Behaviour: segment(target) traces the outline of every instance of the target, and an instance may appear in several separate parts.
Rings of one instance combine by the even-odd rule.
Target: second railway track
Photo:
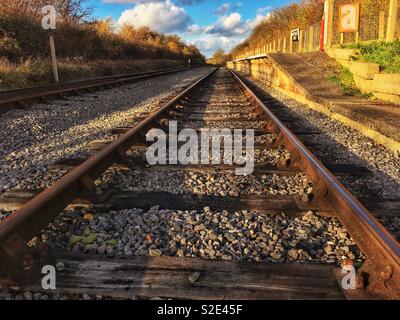
[[[57,279],[58,291],[77,294],[101,295],[114,298],[125,298],[222,299],[375,298],[400,299],[400,246],[390,233],[360,204],[296,137],[317,134],[312,130],[298,127],[293,119],[278,119],[267,107],[275,101],[261,101],[237,75],[222,69],[212,71],[137,125],[112,130],[119,137],[111,142],[104,141],[94,146],[99,151],[88,160],[60,164],[69,168],[69,172],[51,187],[36,196],[0,223],[0,266],[2,282],[11,284],[17,281],[27,282],[31,289],[41,291],[29,279],[44,265],[55,259],[63,264]],[[153,128],[167,129],[171,120],[178,121],[178,128],[255,129],[255,171],[250,176],[236,176],[232,165],[165,165],[149,166],[144,158],[147,146],[145,139],[146,133]],[[342,276],[340,266],[355,267],[357,289],[345,290],[340,286]],[[51,256],[44,245],[50,245]]]
[[[190,68],[179,68],[173,69],[156,70],[147,72],[132,73],[82,80],[27,88],[0,91],[0,111],[8,109],[16,106],[25,107],[29,104],[37,102],[47,102],[52,99],[63,98],[72,95],[78,95],[85,92],[92,92],[104,88],[109,88],[129,84],[137,81],[149,79],[160,76],[163,76],[186,70]]]

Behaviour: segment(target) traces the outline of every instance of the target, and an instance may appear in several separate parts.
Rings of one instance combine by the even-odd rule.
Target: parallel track
[[[246,84],[239,76],[230,72],[237,86],[246,97],[249,107],[240,114],[248,121],[261,121],[266,123],[258,131],[277,135],[274,142],[265,144],[262,148],[274,148],[285,147],[290,153],[290,158],[281,160],[275,168],[261,170],[279,172],[304,172],[313,184],[313,192],[302,196],[294,196],[292,203],[286,198],[275,196],[263,197],[264,201],[254,197],[240,198],[229,197],[224,200],[215,201],[213,197],[187,197],[164,195],[157,195],[155,199],[146,199],[139,195],[131,195],[127,201],[134,207],[146,207],[157,201],[164,201],[164,207],[171,209],[197,209],[205,205],[213,206],[218,210],[240,208],[258,209],[279,212],[292,209],[297,212],[311,210],[338,218],[367,258],[357,273],[357,289],[344,291],[346,298],[369,298],[400,299],[400,245],[389,233],[336,178],[269,109]],[[134,260],[110,261],[100,260],[68,254],[62,256],[72,271],[63,278],[65,288],[75,292],[98,291],[119,298],[126,298],[132,294],[126,287],[131,279],[139,288],[139,296],[147,298],[155,295],[150,287],[159,285],[158,296],[180,298],[297,298],[301,297],[318,298],[340,298],[340,293],[336,290],[328,273],[335,270],[330,266],[290,265],[281,268],[262,263],[246,263],[232,264],[216,261],[202,262],[179,258],[138,258]],[[48,259],[45,251],[27,248],[26,243],[34,237],[66,207],[78,198],[92,199],[96,189],[94,181],[113,165],[127,163],[126,153],[132,148],[144,145],[145,135],[151,128],[165,128],[166,119],[176,119],[181,123],[193,121],[192,109],[208,103],[196,100],[196,93],[216,75],[214,69],[163,106],[156,112],[132,128],[119,128],[114,131],[120,136],[82,164],[72,170],[51,187],[38,195],[0,223],[0,250],[2,279],[7,282],[17,280],[24,281]],[[169,281],[178,281],[194,271],[199,271],[215,282],[215,273],[220,275],[226,288],[207,292],[195,286],[192,291],[186,287],[167,291]],[[279,285],[288,286],[285,272],[295,279],[296,285],[306,287],[305,292],[293,290],[289,292],[272,289]],[[228,110],[203,115],[207,121],[220,121],[217,114],[232,113]],[[172,278],[165,283],[158,284],[156,279],[165,277],[165,271]],[[93,275],[85,274],[86,280],[79,278],[79,270],[93,271]],[[104,193],[95,197],[107,204],[109,193]],[[110,279],[96,286],[96,276],[105,279],[109,275]],[[270,272],[274,280],[270,282],[263,278],[265,272]],[[260,283],[257,287],[250,279],[258,274]],[[95,263],[103,265],[99,270],[94,267]],[[336,270],[339,283],[341,278],[340,271]],[[183,170],[178,166],[167,170]],[[232,293],[231,289],[237,289],[239,293]],[[147,280],[150,288],[143,285]],[[236,120],[225,118],[227,122]],[[231,274],[225,279],[228,270]],[[235,108],[234,103],[227,105]],[[232,280],[236,286],[231,287]]]
[[[178,68],[176,69],[171,69],[157,70],[149,72],[144,72],[124,74],[70,82],[34,87],[19,89],[0,91],[0,111],[8,108],[17,106],[24,107],[28,104],[36,102],[46,102],[49,100],[56,98],[62,98],[69,95],[76,95],[81,93],[94,91],[103,88],[108,88],[126,84],[159,76],[166,75],[186,70],[189,68]]]

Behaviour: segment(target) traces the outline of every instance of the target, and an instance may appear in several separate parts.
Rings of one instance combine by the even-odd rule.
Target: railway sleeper
[[[390,235],[372,216],[346,189],[342,188],[340,184],[318,161],[293,135],[297,131],[309,134],[320,134],[310,129],[292,127],[291,132],[279,122],[276,118],[258,98],[237,76],[233,74],[235,80],[242,89],[243,93],[269,118],[268,129],[280,134],[276,142],[286,147],[291,153],[290,160],[280,164],[282,168],[295,169],[305,171],[315,186],[314,193],[310,196],[302,197],[294,201],[297,207],[314,205],[316,203],[332,210],[346,228],[349,233],[366,256],[367,260],[357,272],[357,296],[361,297],[394,299],[400,297],[400,275],[399,246]],[[24,270],[24,265],[32,266],[33,254],[26,254],[29,250],[25,243],[32,234],[37,234],[45,224],[52,220],[64,207],[80,194],[87,196],[95,192],[92,176],[98,176],[113,163],[118,162],[119,156],[119,151],[110,153],[110,145],[100,152],[104,156],[102,164],[97,163],[100,168],[92,168],[73,182],[69,182],[63,193],[58,193],[39,206],[34,198],[31,203],[34,208],[41,209],[40,223],[28,224],[34,220],[32,216],[27,217],[26,225],[19,225],[5,238],[5,229],[14,223],[14,219],[9,219],[0,224],[3,237],[0,252],[9,265],[15,267],[15,271]],[[141,132],[135,132],[138,139],[143,139],[146,131],[151,128],[165,125],[168,120],[162,117],[165,110],[177,101],[177,98],[141,125]],[[122,281],[119,277],[106,283],[114,285],[122,284],[127,291],[132,275],[127,274]],[[129,137],[123,136],[123,152],[135,141]],[[200,100],[201,103],[213,103],[217,100]],[[93,287],[93,282],[82,288],[86,290]],[[119,265],[121,272],[124,267],[129,268],[128,264]],[[158,283],[154,277],[148,284]],[[39,262],[41,258],[40,251],[36,256]],[[65,183],[69,179],[68,175],[62,179]],[[187,94],[188,98],[195,98],[193,94]],[[76,282],[72,281],[73,287],[78,288]],[[79,270],[86,270],[83,264]],[[171,284],[169,275],[167,284]],[[44,193],[52,193],[54,189]],[[15,250],[10,251],[14,244]],[[44,198],[42,193],[38,198]],[[244,273],[237,272],[242,277]],[[229,278],[230,283],[236,283]],[[19,216],[12,216],[18,220]],[[254,290],[249,292],[253,294],[254,299]],[[152,260],[146,257],[146,261]],[[267,284],[264,288],[270,288]],[[171,264],[175,263],[170,259]],[[73,264],[72,259],[69,263]]]
[[[236,261],[210,261],[191,258],[167,257],[136,257],[132,259],[110,259],[90,257],[60,252],[56,254],[65,266],[65,272],[60,272],[57,281],[57,287],[56,292],[64,292],[98,294],[116,299],[150,299],[159,297],[185,300],[190,299],[224,300],[229,299],[239,300],[254,299],[346,299],[335,279],[332,266],[288,264],[255,263]],[[27,288],[36,291],[44,291],[40,286],[32,286]],[[195,281],[191,280],[196,273]]]

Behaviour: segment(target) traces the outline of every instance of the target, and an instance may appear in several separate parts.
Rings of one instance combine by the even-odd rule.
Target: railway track
[[[41,291],[34,281],[43,265],[58,262],[57,291],[78,294],[100,295],[123,299],[135,297],[146,299],[157,297],[179,299],[364,299],[371,298],[400,299],[400,245],[374,217],[300,141],[298,137],[319,134],[312,130],[296,126],[296,119],[277,117],[268,107],[277,102],[272,99],[261,101],[239,76],[224,69],[212,71],[168,102],[147,118],[133,127],[115,128],[112,133],[118,136],[114,141],[103,141],[92,145],[99,151],[87,160],[69,161],[59,164],[71,170],[51,187],[38,194],[25,194],[26,203],[0,223],[1,280],[4,284],[25,283],[33,291]],[[191,128],[198,132],[206,128],[255,129],[255,171],[247,176],[235,176],[234,166],[221,164],[161,165],[149,166],[144,156],[149,145],[145,136],[153,127],[168,131],[173,120],[177,122],[178,129]],[[354,289],[346,290],[340,286],[344,276],[341,267],[355,268]],[[353,174],[332,166],[331,171],[341,174]]]
[[[117,86],[124,85],[138,81],[187,70],[189,68],[178,68],[172,69],[157,70],[149,72],[132,73],[91,79],[68,82],[42,86],[19,89],[0,91],[0,110],[2,110],[17,106],[24,107],[30,103],[41,102],[46,102],[52,99],[61,98],[71,95],[79,95],[80,93],[91,92],[104,88],[111,88]]]

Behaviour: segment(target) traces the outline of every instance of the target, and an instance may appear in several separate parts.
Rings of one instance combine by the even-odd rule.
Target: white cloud
[[[155,0],[102,0],[103,3],[108,3],[125,4],[138,4],[152,2]],[[162,3],[162,0],[161,1]]]
[[[186,30],[191,21],[190,16],[186,13],[184,9],[175,5],[169,1],[164,2],[153,2],[138,4],[132,9],[125,10],[122,14],[118,21],[118,25],[129,24],[137,27],[144,26],[148,26],[152,29],[161,32],[174,32]]]
[[[235,4],[233,4],[229,2],[227,2],[217,8],[214,12],[215,15],[220,16],[226,15],[229,12],[239,10],[240,8],[243,4],[242,2],[239,2]]]
[[[218,15],[218,16],[227,14],[230,10],[231,9],[231,5],[230,3],[226,3],[217,8],[214,12],[214,14]]]
[[[195,5],[195,4],[203,2],[205,0],[176,0],[176,3],[179,5],[186,6]]]
[[[271,16],[271,12],[266,12],[268,13],[257,13],[256,17],[252,20],[247,20],[247,24],[250,29],[252,29],[262,22],[262,21],[267,19]]]
[[[238,37],[229,37],[213,35],[207,35],[205,36],[196,38],[191,41],[190,42],[197,46],[202,53],[207,57],[211,57],[217,49],[222,48],[226,52],[230,52],[233,47],[245,39],[242,36]]]
[[[264,8],[258,12],[255,18],[244,21],[239,13],[235,12],[225,15],[219,17],[216,23],[205,26],[200,26],[195,24],[190,26],[185,33],[186,37],[190,38],[190,42],[197,46],[206,57],[211,57],[217,49],[221,48],[228,52],[236,45],[244,41],[247,36],[249,36],[254,27],[262,21],[262,20],[267,19],[270,14],[266,8]]]
[[[208,26],[204,28],[204,32],[210,34],[214,34],[224,36],[228,36],[226,37],[233,36],[242,35],[249,31],[240,14],[236,12],[227,15],[221,16],[216,23]]]
[[[271,6],[265,6],[267,7],[262,7],[258,9],[257,9],[256,13],[259,14],[264,15],[272,10],[274,8]]]
[[[192,24],[194,25],[190,25],[186,31],[184,32],[188,34],[194,34],[192,35],[198,34],[202,34],[204,31],[204,27],[202,27],[196,24]]]
[[[133,8],[124,11],[118,21],[119,25],[126,23],[136,26],[148,26],[154,30],[165,33],[176,32],[185,40],[197,46],[203,54],[209,57],[219,48],[221,48],[228,52],[236,45],[244,41],[246,37],[250,35],[252,29],[264,19],[269,18],[271,7],[265,7],[258,9],[255,19],[243,20],[241,14],[235,11],[243,4],[240,2],[233,4],[227,2],[218,8],[214,13],[219,15],[217,21],[209,25],[203,26],[196,24],[192,24],[192,19],[180,5],[190,5],[201,2],[202,0],[103,0],[103,2],[118,3],[132,3],[137,4]]]
[[[228,16],[222,18],[221,21],[222,26],[227,29],[234,29],[240,26],[241,22],[241,15],[238,13],[233,13]]]
[[[107,3],[126,4],[139,4],[157,2],[168,2],[171,0],[102,0],[103,3]],[[203,2],[205,0],[175,0],[174,2],[178,5],[188,6]]]

